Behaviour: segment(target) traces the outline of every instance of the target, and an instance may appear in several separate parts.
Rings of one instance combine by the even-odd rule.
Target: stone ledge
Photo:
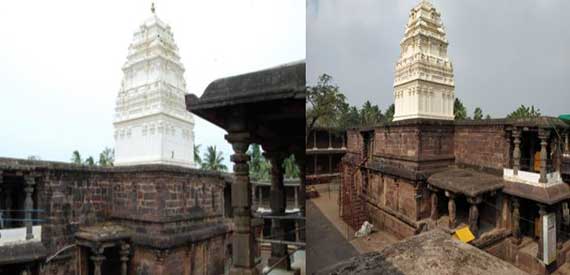
[[[168,249],[189,243],[193,243],[212,238],[217,236],[226,234],[230,232],[230,225],[219,223],[221,224],[212,224],[183,233],[173,234],[168,235],[164,234],[157,235],[138,233],[133,234],[131,239],[134,244],[137,245],[145,246],[157,249]]]
[[[47,255],[47,251],[43,244],[39,242],[32,242],[30,243],[20,244],[14,245],[0,246],[0,265],[14,264],[19,263],[31,262],[45,258]]]

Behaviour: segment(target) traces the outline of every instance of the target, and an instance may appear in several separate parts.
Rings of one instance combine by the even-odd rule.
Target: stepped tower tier
[[[185,105],[186,83],[183,75],[185,70],[179,55],[170,26],[165,23],[156,16],[153,5],[152,16],[143,23],[135,33],[133,41],[129,47],[127,60],[122,69],[124,74],[116,102],[114,125],[115,153],[115,165],[164,164],[193,167],[194,120],[192,114],[187,111]]]
[[[448,57],[447,52],[448,43],[440,14],[429,1],[422,1],[410,11],[409,17],[404,36],[400,43],[401,51],[399,59],[395,67],[394,93],[395,103],[395,111],[394,120],[400,120],[418,118],[453,120],[455,115],[453,109],[455,97],[454,91],[455,87],[453,77],[453,67]]]

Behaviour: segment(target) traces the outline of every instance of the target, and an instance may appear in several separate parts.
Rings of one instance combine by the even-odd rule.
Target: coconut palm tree
[[[227,171],[227,166],[223,164],[224,158],[221,151],[217,151],[217,150],[216,146],[209,146],[208,145],[207,150],[202,163],[201,165],[202,169],[210,170],[215,171]]]
[[[249,163],[250,175],[251,179],[256,180],[262,180],[269,179],[269,175],[270,165],[268,160],[264,158],[261,148],[260,144],[252,144],[249,149],[247,153],[250,157]]]
[[[106,147],[100,154],[99,156],[98,165],[103,166],[113,166],[114,162],[114,149],[112,149],[108,147]]]
[[[82,161],[80,153],[76,150],[74,151],[73,151],[72,155],[71,162],[75,164],[80,164],[78,165],[82,164]]]
[[[193,145],[194,157],[194,163],[201,166],[202,162],[202,160],[200,156],[200,150],[201,144],[196,145],[196,144]]]

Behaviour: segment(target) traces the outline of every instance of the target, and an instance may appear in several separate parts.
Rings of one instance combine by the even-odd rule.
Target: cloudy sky
[[[455,70],[456,95],[466,104],[470,117],[475,107],[480,106],[485,114],[489,113],[494,117],[504,116],[521,104],[537,106],[545,115],[557,115],[570,112],[570,21],[567,14],[570,9],[570,0],[520,0],[514,1],[500,0],[496,1],[466,0],[431,0],[440,12],[450,45],[448,51]],[[420,0],[307,0],[307,78],[308,84],[315,83],[318,76],[323,73],[330,74],[345,93],[351,104],[360,105],[367,100],[379,105],[383,111],[392,101],[394,65],[399,55],[399,43],[403,36],[409,12]]]
[[[134,32],[143,21],[150,16],[150,0],[91,1],[63,0],[55,1],[2,1],[0,23],[0,156],[23,158],[35,154],[46,160],[69,161],[73,150],[79,150],[83,156],[91,155],[97,158],[100,151],[113,145],[113,130],[112,123],[116,96],[119,90],[122,76],[121,66],[125,63],[128,48]],[[185,75],[189,92],[200,95],[209,83],[218,78],[261,69],[305,58],[305,0],[231,0],[185,1],[161,0],[156,3],[158,16],[171,25],[186,71]],[[231,148],[224,139],[224,131],[196,116],[196,144],[215,145],[223,151],[228,165]]]

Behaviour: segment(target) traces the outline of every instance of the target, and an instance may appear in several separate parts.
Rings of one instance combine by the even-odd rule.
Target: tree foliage
[[[96,164],[93,157],[91,156],[89,156],[89,157],[85,159],[84,165],[91,166],[95,166]]]
[[[193,153],[194,151],[193,159],[195,164],[201,166],[202,162],[202,160],[200,156],[200,149],[201,145],[200,144],[198,145],[194,144],[193,147]]]
[[[393,119],[395,111],[395,105],[393,104],[391,104],[387,109],[384,116],[386,122],[390,122],[394,120]]]
[[[224,159],[223,154],[221,151],[217,151],[217,150],[216,146],[208,146],[202,162],[201,165],[202,169],[214,171],[227,171],[227,166],[223,163]]]
[[[454,105],[454,112],[455,120],[462,120],[467,119],[467,110],[459,98],[455,98]]]
[[[285,173],[285,177],[288,178],[299,178],[300,174],[300,171],[298,166],[296,162],[295,156],[292,153],[290,156],[283,161],[283,166]]]
[[[315,126],[330,127],[338,127],[339,116],[346,108],[346,96],[340,92],[338,86],[332,84],[332,76],[325,74],[320,76],[316,86],[308,87],[307,90],[307,95],[306,99],[308,104],[306,111],[307,127],[308,131],[312,130]]]
[[[101,166],[107,167],[115,165],[114,164],[114,149],[112,149],[108,147],[106,147],[99,155],[98,165]]]
[[[476,120],[482,120],[483,118],[483,112],[481,108],[480,107],[476,107],[474,111],[473,119]]]
[[[73,151],[71,159],[71,162],[75,164],[81,165],[83,162],[80,154],[79,151],[75,150],[76,151]]]
[[[515,119],[520,118],[533,118],[540,117],[541,115],[540,109],[536,108],[532,105],[528,107],[524,105],[521,105],[521,106],[511,113],[507,115],[507,118],[511,118]]]
[[[264,180],[268,180],[270,172],[270,165],[268,160],[266,160],[262,153],[261,146],[258,144],[252,144],[249,148],[247,153],[250,157],[249,164],[249,168],[250,178],[255,181]]]

